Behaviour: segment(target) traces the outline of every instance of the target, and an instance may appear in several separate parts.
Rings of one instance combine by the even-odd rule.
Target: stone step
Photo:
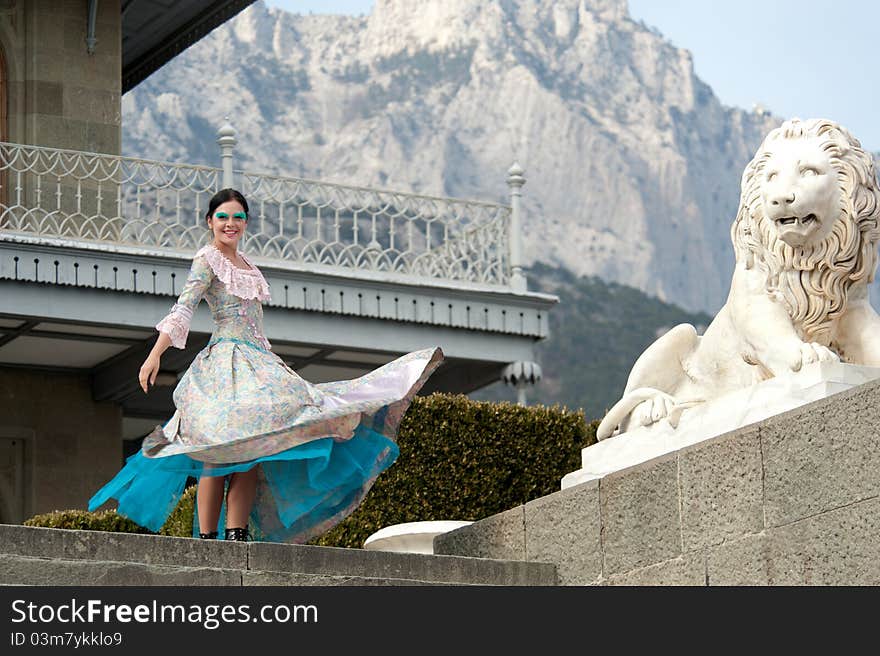
[[[0,525],[0,584],[20,585],[299,585],[557,585],[556,568],[553,564],[453,556],[442,556],[270,543],[240,543],[160,536]]]
[[[0,554],[0,585],[142,586],[342,586],[468,585],[460,582],[453,583],[397,578],[375,578],[355,576],[319,575],[304,573],[274,572],[257,572],[212,568],[181,567],[125,562],[33,558],[25,556]]]

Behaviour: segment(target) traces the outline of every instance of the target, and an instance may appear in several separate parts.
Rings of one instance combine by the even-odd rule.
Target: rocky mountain
[[[695,76],[691,55],[628,15],[626,0],[378,0],[368,17],[295,15],[256,3],[163,67],[123,98],[124,153],[132,156],[218,165],[216,130],[228,114],[239,133],[238,166],[254,170],[434,194],[504,201],[506,170],[515,159],[527,170],[524,197],[527,259],[634,287],[690,310],[715,311],[724,301],[734,261],[728,232],[738,204],[740,173],[765,133],[779,122],[771,116],[722,106],[709,88]]]

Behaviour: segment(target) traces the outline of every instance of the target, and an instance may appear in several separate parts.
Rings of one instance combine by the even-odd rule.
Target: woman
[[[89,501],[90,511],[116,497],[119,513],[156,532],[178,502],[188,477],[198,477],[197,516],[200,538],[216,539],[226,489],[225,540],[241,540],[254,539],[303,542],[326,531],[356,509],[377,476],[398,457],[394,439],[403,414],[418,390],[444,358],[439,347],[412,352],[358,379],[314,385],[301,378],[273,353],[262,329],[262,302],[270,299],[268,284],[256,266],[237,249],[247,225],[248,203],[238,190],[223,189],[211,199],[205,219],[214,239],[196,253],[187,282],[171,312],[156,325],[161,334],[140,370],[139,381],[145,394],[157,378],[162,354],[170,346],[184,349],[194,308],[205,297],[216,325],[208,345],[197,355],[173,392],[176,411],[170,421],[144,438],[141,451],[129,458],[122,470]]]

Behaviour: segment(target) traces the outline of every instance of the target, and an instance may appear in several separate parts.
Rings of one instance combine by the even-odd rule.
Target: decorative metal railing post
[[[228,117],[225,117],[225,123],[218,131],[218,137],[217,142],[220,147],[222,167],[222,184],[223,188],[234,188],[233,159],[233,153],[236,142],[237,143],[235,130],[229,122]]]
[[[524,170],[515,162],[508,171],[507,183],[510,189],[510,196],[511,214],[509,228],[510,260],[511,271],[510,284],[511,289],[518,292],[527,292],[527,282],[522,270],[523,259],[522,254],[521,215],[521,202],[522,188],[526,180],[524,176]]]

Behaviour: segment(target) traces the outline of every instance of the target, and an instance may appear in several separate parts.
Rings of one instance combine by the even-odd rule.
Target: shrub
[[[159,532],[162,535],[181,537],[192,537],[197,485],[191,485],[184,491],[178,504],[169,516]]]
[[[403,419],[398,435],[400,455],[396,463],[380,476],[360,507],[339,525],[311,543],[328,546],[361,547],[367,537],[380,528],[397,523],[434,520],[478,520],[559,490],[562,476],[580,467],[581,449],[596,441],[595,432],[598,422],[587,424],[582,413],[557,406],[520,406],[505,402],[475,402],[463,395],[435,394],[425,397],[416,397]]]
[[[36,515],[22,523],[27,526],[82,530],[91,530],[130,533],[151,533],[145,528],[140,526],[131,520],[118,514],[113,509],[94,512],[72,509],[70,510],[57,510],[47,513]]]
[[[93,512],[72,509],[70,510],[56,510],[52,512],[36,515],[22,523],[27,526],[82,530],[91,530],[115,532],[148,534],[153,533],[111,509]],[[158,534],[181,537],[192,537],[192,531],[195,495],[197,486],[193,485],[185,490],[175,510],[171,513]]]

